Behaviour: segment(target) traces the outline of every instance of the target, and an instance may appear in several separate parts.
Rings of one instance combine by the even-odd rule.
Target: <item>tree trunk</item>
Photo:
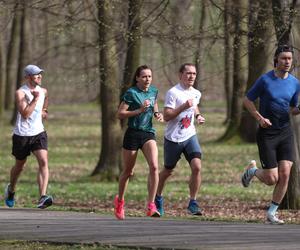
[[[18,45],[19,50],[18,55],[19,55],[19,59],[17,63],[17,67],[16,72],[17,72],[17,76],[15,84],[16,88],[14,89],[17,89],[21,86],[23,78],[23,69],[25,66],[25,58],[27,54],[28,48],[26,41],[25,33],[26,27],[26,6],[24,2],[22,2],[20,6],[20,12],[21,10],[20,17],[20,22],[21,24],[19,32],[19,38],[20,36],[19,43],[19,47]],[[15,124],[16,119],[17,115],[17,106],[15,101],[14,103],[14,107],[11,120],[10,122],[12,125]]]
[[[7,110],[13,107],[14,99],[15,84],[14,84],[17,80],[16,73],[18,69],[18,68],[15,66],[19,64],[19,55],[20,35],[20,31],[22,24],[21,25],[22,11],[20,1],[17,1],[14,10],[14,14],[12,24],[12,28],[10,41],[8,45],[7,62],[6,70],[7,70],[6,76],[7,78],[5,84],[6,84],[5,89],[5,104],[4,109]]]
[[[247,59],[245,47],[247,43],[247,37],[243,32],[247,29],[242,25],[245,23],[245,19],[247,11],[247,6],[244,0],[240,0],[235,2],[233,6],[234,30],[235,32],[233,44],[234,49],[233,50],[233,90],[231,106],[230,118],[228,126],[226,131],[221,140],[228,140],[236,138],[239,140],[240,138],[239,129],[238,131],[241,120],[242,108],[242,102],[245,91],[246,85]]]
[[[268,49],[271,36],[271,31],[272,13],[270,12],[271,6],[271,2],[263,0],[251,0],[249,4],[249,17],[248,21],[249,25],[248,42],[248,73],[247,90],[253,85],[256,80],[265,70],[269,58],[268,54]],[[256,138],[257,122],[249,112],[248,113],[245,108],[242,114],[242,118],[239,130],[240,130],[241,136],[246,142],[255,142]]]
[[[293,20],[295,13],[295,7],[298,0],[293,0],[291,4],[289,0],[273,0],[272,5],[274,25],[278,44],[288,44],[292,45],[291,32]],[[295,152],[294,163],[291,172],[288,189],[286,194],[279,208],[288,209],[300,209],[300,199],[299,195],[300,191],[299,179],[300,175],[299,166],[300,168],[299,150],[300,144],[299,146],[300,135],[299,131],[300,123],[299,117],[291,117],[291,122],[294,133],[295,138],[294,143],[294,154]],[[295,60],[299,54],[295,52],[294,59]]]
[[[170,2],[171,11],[170,15],[172,25],[171,26],[171,39],[170,44],[171,48],[172,62],[173,70],[170,72],[178,72],[178,65],[185,63],[186,57],[182,50],[182,45],[183,33],[181,32],[184,15],[184,14],[189,7],[190,3],[189,1],[183,0],[174,0]]]
[[[233,81],[232,76],[232,61],[233,63],[232,52],[232,27],[232,1],[230,0],[225,0],[224,9],[224,86],[226,101],[226,112],[225,125],[229,122],[231,114],[231,110],[232,90]]]
[[[291,4],[289,0],[272,0],[272,4],[273,16],[274,26],[276,33],[277,40],[278,44],[288,44],[291,42],[290,37],[291,33],[291,29],[295,12],[294,12],[297,1],[298,0],[293,0]]]
[[[201,77],[203,80],[204,70],[202,66],[203,64],[204,41],[203,36],[205,28],[207,24],[207,7],[208,3],[207,0],[202,0],[201,3],[198,3],[199,7],[199,12],[201,13],[200,20],[198,27],[198,31],[197,48],[195,54],[195,59],[194,59],[196,67],[197,74],[194,86],[196,89],[201,90]]]
[[[116,108],[119,101],[119,87],[117,79],[117,59],[116,46],[112,31],[115,28],[112,21],[113,17],[112,11],[114,6],[109,0],[98,1],[98,10],[99,26],[98,30],[99,38],[100,55],[99,63],[100,85],[100,101],[102,118],[101,119],[101,133],[102,137],[101,142],[101,150],[99,160],[92,174],[93,175],[101,174],[104,179],[111,180],[116,180],[119,175],[119,161],[121,145],[120,134],[120,124],[117,119],[116,114]]]
[[[141,28],[141,16],[140,18],[142,0],[129,0],[128,15],[128,25],[126,37],[127,39],[127,49],[126,58],[123,77],[123,83],[121,93],[122,96],[132,83],[132,77],[135,71],[139,64],[140,53],[141,45],[141,37],[142,33]]]
[[[83,57],[83,63],[84,61],[83,70],[84,77],[86,84],[86,90],[88,94],[93,93],[94,89],[93,87],[94,87],[91,81],[90,70],[91,61],[89,56],[88,54],[88,50],[86,46],[82,46],[81,51],[81,53]],[[82,34],[82,40],[84,44],[88,44],[89,36],[89,26],[86,24],[84,24]],[[84,8],[84,18],[88,19],[89,15],[89,11],[91,5],[90,1],[87,1],[87,0],[83,2]]]
[[[294,147],[294,151],[295,155],[294,160],[295,161],[293,166],[291,170],[288,188],[287,192],[280,206],[280,208],[285,209],[299,209],[300,207],[300,189],[299,176],[300,176],[299,172],[300,160],[299,156],[300,150],[299,140],[300,136],[300,117],[294,117],[292,120],[292,125],[294,133],[294,142],[293,140]]]
[[[5,84],[6,73],[5,68],[5,60],[4,45],[2,33],[0,35],[0,75],[1,73],[0,80],[0,120],[1,120],[4,109],[4,102]]]
[[[132,77],[135,71],[139,64],[140,53],[141,47],[141,38],[142,34],[141,19],[140,15],[142,6],[141,7],[142,0],[130,0],[128,10],[128,24],[126,37],[127,39],[127,48],[126,57],[123,76],[123,82],[121,90],[121,97],[125,93],[127,89],[131,86],[132,82]],[[127,118],[121,121],[122,130],[124,129],[127,121]]]

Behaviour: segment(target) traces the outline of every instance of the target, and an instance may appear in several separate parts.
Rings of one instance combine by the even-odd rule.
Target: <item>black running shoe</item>
[[[41,209],[44,209],[52,205],[53,204],[53,200],[52,196],[44,195],[42,197],[41,195],[40,201],[39,199],[38,205],[37,207]]]

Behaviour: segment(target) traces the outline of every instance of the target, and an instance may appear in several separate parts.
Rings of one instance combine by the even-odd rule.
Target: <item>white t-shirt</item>
[[[44,131],[44,127],[42,121],[42,109],[44,104],[45,94],[41,87],[40,86],[36,86],[36,90],[40,92],[38,100],[34,110],[30,116],[26,119],[25,119],[21,116],[20,112],[17,112],[17,116],[16,123],[14,128],[13,133],[20,136],[34,136]],[[29,103],[33,100],[33,96],[31,92],[30,93],[30,89],[25,83],[20,89],[25,93],[25,97],[28,103]]]
[[[178,116],[171,120],[167,122],[167,125],[165,129],[165,138],[171,141],[176,142],[182,142],[188,139],[196,134],[196,130],[194,124],[195,109],[200,102],[201,95],[200,91],[192,87],[188,89],[183,88],[179,82],[178,84],[171,88],[166,94],[164,107],[175,109],[184,103],[189,99],[193,99],[193,106],[181,112]]]

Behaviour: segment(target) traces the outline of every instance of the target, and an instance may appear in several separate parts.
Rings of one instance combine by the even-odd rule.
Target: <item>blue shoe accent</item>
[[[188,213],[189,213],[193,215],[201,216],[202,214],[202,210],[199,206],[196,200],[190,200],[188,208],[187,207]]]
[[[6,188],[5,189],[5,196],[4,194],[5,204],[9,207],[14,207],[15,203],[15,201],[14,197],[15,193],[10,191],[10,184],[7,184]]]
[[[53,200],[52,196],[44,195],[43,194],[40,199],[37,207],[41,209],[47,208],[48,207],[52,205],[53,201]]]
[[[160,216],[163,216],[164,212],[164,198],[161,196],[157,196],[156,194],[155,200],[155,204],[157,209],[160,214]]]

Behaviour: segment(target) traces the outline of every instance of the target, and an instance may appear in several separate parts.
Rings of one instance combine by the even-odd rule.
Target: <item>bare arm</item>
[[[250,113],[259,123],[261,127],[265,128],[271,126],[272,124],[269,119],[265,118],[260,114],[256,108],[255,104],[246,97],[245,96],[243,103],[246,108]]]
[[[159,111],[157,100],[155,100],[154,109],[154,117],[157,121],[162,122],[164,122],[164,117],[162,113],[160,112]]]
[[[185,103],[178,107],[174,109],[173,108],[165,107],[164,110],[164,117],[165,121],[168,121],[173,119],[178,116],[181,112],[193,106],[193,101],[194,100],[190,99],[185,102]]]
[[[31,92],[33,95],[34,96],[31,102],[29,104],[28,100],[27,100],[24,92],[20,90],[17,90],[15,95],[17,108],[23,118],[26,119],[31,115],[35,108],[39,97],[39,92],[37,91],[31,91]]]
[[[196,106],[195,111],[195,117],[198,124],[203,124],[205,121],[205,119],[201,114],[198,106]]]
[[[47,119],[48,117],[48,94],[47,89],[43,88],[42,90],[44,91],[45,96],[42,112],[42,117],[43,119]]]
[[[245,96],[243,103],[246,108],[254,118],[258,121],[261,119],[263,119],[263,117],[258,111],[255,106],[255,104],[246,97]]]
[[[117,112],[117,117],[120,119],[124,119],[141,114],[143,112],[147,109],[149,105],[150,104],[145,101],[142,106],[138,109],[131,111],[128,110],[129,105],[122,101]]]

